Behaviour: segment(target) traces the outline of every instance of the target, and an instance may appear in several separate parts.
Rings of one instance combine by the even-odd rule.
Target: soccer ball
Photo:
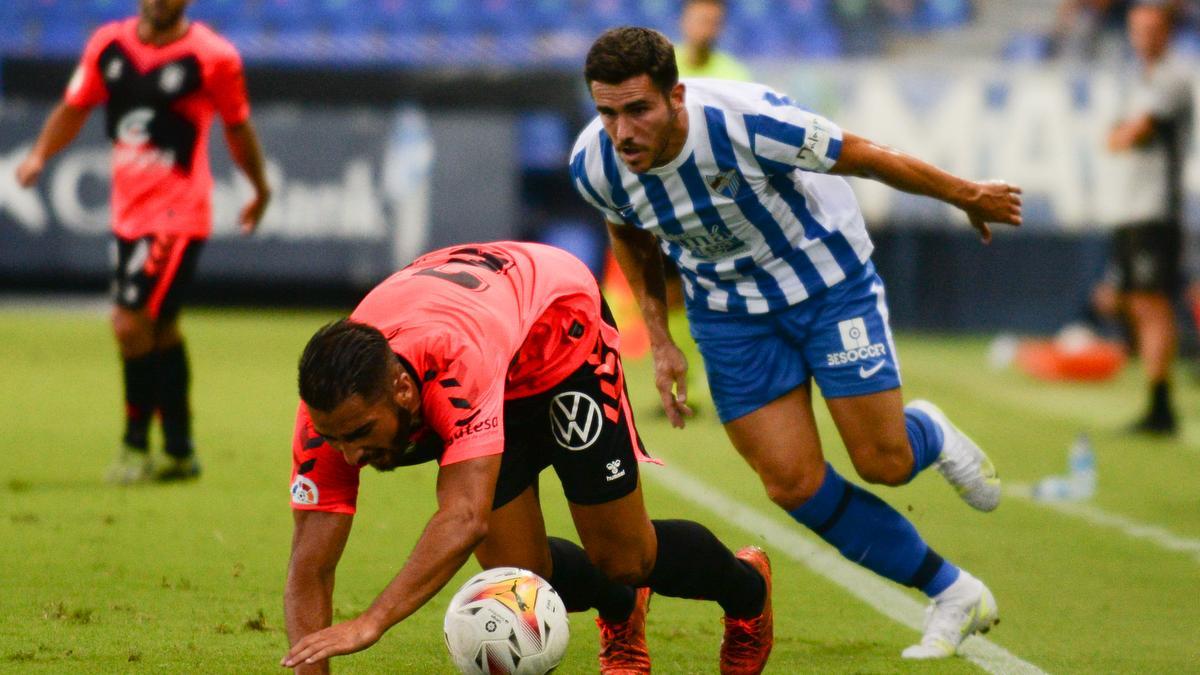
[[[561,598],[548,582],[532,572],[517,567],[487,569],[468,580],[452,599],[444,618],[444,636],[451,658],[460,672],[466,674],[482,674],[541,675],[555,669],[564,655],[569,637],[567,613]]]

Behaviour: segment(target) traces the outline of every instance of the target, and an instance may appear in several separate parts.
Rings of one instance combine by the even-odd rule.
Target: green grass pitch
[[[0,672],[276,672],[285,647],[281,595],[291,532],[288,487],[296,357],[310,333],[335,313],[195,310],[183,317],[193,364],[197,443],[206,472],[197,484],[113,489],[100,480],[117,447],[120,408],[119,370],[107,322],[100,312],[0,309]],[[1150,538],[1008,497],[995,514],[977,514],[961,503],[934,471],[903,488],[874,490],[910,517],[937,551],[983,578],[996,594],[1004,621],[988,638],[1046,672],[1200,673],[1200,551],[1172,550]],[[1200,391],[1182,375],[1178,378],[1186,432],[1178,442],[1125,438],[1117,432],[1140,409],[1143,394],[1134,368],[1103,386],[1049,385],[985,368],[986,339],[901,335],[899,343],[907,396],[931,398],[990,452],[1006,481],[1027,483],[1062,469],[1067,446],[1079,431],[1092,433],[1098,457],[1100,491],[1088,507],[1145,526],[1158,526],[1187,546],[1200,540]],[[691,517],[707,524],[731,547],[757,542],[772,552],[775,569],[776,645],[768,672],[947,673],[979,670],[963,658],[928,665],[901,662],[898,652],[919,637],[757,535],[685,501],[656,482],[647,466],[646,494],[652,517]],[[434,506],[432,468],[418,467],[384,475],[366,472],[356,525],[338,574],[335,609],[341,619],[365,607],[401,565]],[[769,504],[752,474],[729,446],[708,402],[684,431],[672,430],[656,414],[648,361],[626,364],[642,436],[653,454],[788,526],[787,517]],[[647,626],[656,673],[714,672],[720,635],[719,610],[713,605],[656,597]],[[368,651],[334,661],[339,672],[451,672],[441,637],[441,616],[453,588],[449,588]],[[572,615],[572,640],[561,673],[595,673],[596,629],[590,615]],[[549,531],[575,536],[551,471],[542,480]],[[831,423],[820,408],[827,456],[846,476],[854,475]],[[452,583],[455,587],[476,570],[472,561]],[[792,524],[790,528],[812,542],[816,538]]]

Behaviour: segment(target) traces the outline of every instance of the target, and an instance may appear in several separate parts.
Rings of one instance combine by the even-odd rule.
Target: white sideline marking
[[[1034,500],[1030,485],[1015,484],[1006,487],[1005,494],[1025,500],[1035,505],[1079,518],[1093,525],[1115,529],[1132,538],[1144,540],[1170,551],[1189,553],[1196,563],[1200,563],[1200,540],[1176,535],[1165,528],[1157,525],[1142,523],[1127,517],[1111,513],[1089,503]]]
[[[782,552],[838,585],[883,615],[918,632],[923,630],[924,606],[887,581],[843,558],[830,547],[811,542],[798,533],[799,525],[785,526],[766,514],[721,493],[711,486],[677,469],[665,465],[642,471],[681,497],[709,511],[749,533],[760,535],[768,541],[772,549]],[[981,636],[976,635],[966,639],[960,649],[962,656],[990,673],[1005,674],[1045,674],[1040,668],[1023,660]]]

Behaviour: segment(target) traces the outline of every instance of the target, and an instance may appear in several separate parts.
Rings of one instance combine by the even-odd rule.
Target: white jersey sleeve
[[[1142,103],[1142,109],[1139,113],[1148,114],[1157,120],[1170,121],[1188,111],[1192,97],[1190,73],[1182,72],[1168,65],[1156,70],[1148,84],[1148,95]]]
[[[747,117],[747,128],[755,156],[768,172],[789,172],[795,168],[815,172],[826,173],[833,167],[839,157],[842,143],[842,130],[832,121],[803,109],[786,96],[768,91],[761,100],[757,114]]]

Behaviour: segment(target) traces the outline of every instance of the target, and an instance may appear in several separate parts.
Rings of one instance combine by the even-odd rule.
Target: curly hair
[[[665,36],[656,30],[642,27],[626,26],[608,30],[598,37],[589,50],[586,59],[584,72],[585,80],[589,87],[595,81],[615,85],[643,74],[648,75],[656,87],[664,93],[669,92],[679,80],[673,44]]]

